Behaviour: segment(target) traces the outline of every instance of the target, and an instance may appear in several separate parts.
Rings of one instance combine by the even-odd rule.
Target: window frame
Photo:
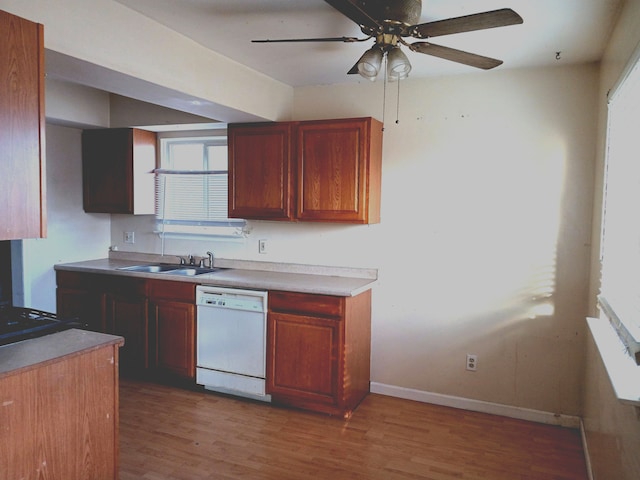
[[[608,94],[607,109],[607,126],[605,144],[604,176],[603,181],[602,219],[600,229],[600,292],[597,298],[597,305],[601,315],[610,322],[627,354],[632,357],[636,364],[640,366],[640,292],[636,292],[635,299],[628,299],[620,300],[621,293],[612,288],[616,284],[610,280],[610,269],[607,258],[607,248],[611,249],[611,240],[607,239],[607,227],[610,231],[614,226],[610,224],[608,215],[620,214],[620,208],[613,210],[613,214],[608,210],[611,192],[616,185],[610,183],[611,163],[618,163],[615,168],[619,168],[620,157],[628,161],[627,156],[621,157],[618,152],[620,151],[619,144],[612,141],[620,139],[619,131],[613,131],[620,118],[615,116],[620,110],[616,109],[616,102],[628,94],[627,88],[634,88],[632,94],[640,99],[640,47],[634,54],[618,80]],[[629,260],[629,264],[635,266],[635,278],[640,280],[640,254],[635,254],[636,261]],[[637,220],[630,210],[624,218],[640,227]],[[621,238],[620,221],[618,221],[618,229],[612,233],[614,240]],[[638,116],[640,116],[640,100],[637,101]],[[626,109],[626,105],[622,102],[620,109]],[[614,271],[614,275],[620,276],[620,272]],[[635,314],[629,309],[635,306]],[[631,174],[631,167],[626,174]],[[634,240],[640,241],[640,236]]]
[[[211,130],[197,130],[158,132],[158,167],[155,171],[156,177],[156,183],[154,187],[156,198],[155,214],[156,228],[155,232],[163,238],[168,237],[188,238],[199,237],[215,237],[226,240],[241,239],[246,237],[246,220],[228,217],[216,219],[185,220],[167,219],[163,217],[159,207],[159,182],[163,175],[181,174],[185,175],[201,175],[218,174],[223,172],[228,173],[228,164],[226,170],[178,170],[171,164],[170,155],[171,145],[182,143],[186,144],[200,142],[207,146],[226,146],[228,142],[226,128]],[[224,198],[228,200],[228,183],[224,193]],[[202,168],[209,168],[205,163]],[[161,200],[165,201],[166,197]]]

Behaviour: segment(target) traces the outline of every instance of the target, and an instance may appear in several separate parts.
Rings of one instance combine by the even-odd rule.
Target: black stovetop
[[[81,328],[83,327],[77,318],[70,318],[62,319],[58,318],[56,314],[29,308],[6,306],[0,305],[0,345],[2,345],[40,336],[71,328]]]

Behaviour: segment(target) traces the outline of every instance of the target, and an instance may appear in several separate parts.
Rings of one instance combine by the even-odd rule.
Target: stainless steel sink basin
[[[117,268],[119,270],[146,273],[155,273],[171,275],[193,276],[217,272],[224,269],[218,268],[212,268],[183,265],[157,264],[155,265],[137,265]]]
[[[162,273],[173,275],[177,275],[192,276],[211,273],[221,270],[220,268],[193,267],[188,267],[186,268],[182,266],[177,269],[165,272]]]
[[[180,265],[157,264],[159,265],[138,265],[123,267],[118,268],[118,270],[122,270],[135,272],[152,273],[163,273],[182,268]]]

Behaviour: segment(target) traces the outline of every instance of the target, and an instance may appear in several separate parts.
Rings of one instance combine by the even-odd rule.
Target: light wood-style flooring
[[[587,480],[587,476],[579,431],[410,401],[374,394],[368,396],[349,420],[287,409],[257,402],[232,398],[208,392],[189,391],[166,386],[122,379],[120,391],[120,480],[147,479],[238,479],[389,480],[412,479],[446,480],[450,479],[499,480]]]

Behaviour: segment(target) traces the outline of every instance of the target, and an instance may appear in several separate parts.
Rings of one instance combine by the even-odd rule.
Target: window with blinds
[[[197,137],[160,138],[160,168],[156,170],[156,217],[160,234],[183,234],[229,236],[242,236],[242,228],[245,224],[244,220],[227,218],[228,212],[228,194],[227,143],[226,136],[205,136]]]
[[[640,150],[637,143],[638,129],[640,122],[640,60],[636,59],[621,82],[610,95],[608,109],[607,153],[606,164],[605,193],[603,216],[601,261],[602,265],[601,290],[598,301],[602,311],[610,319],[630,353],[638,360],[640,349],[640,218],[637,212],[640,201]]]

